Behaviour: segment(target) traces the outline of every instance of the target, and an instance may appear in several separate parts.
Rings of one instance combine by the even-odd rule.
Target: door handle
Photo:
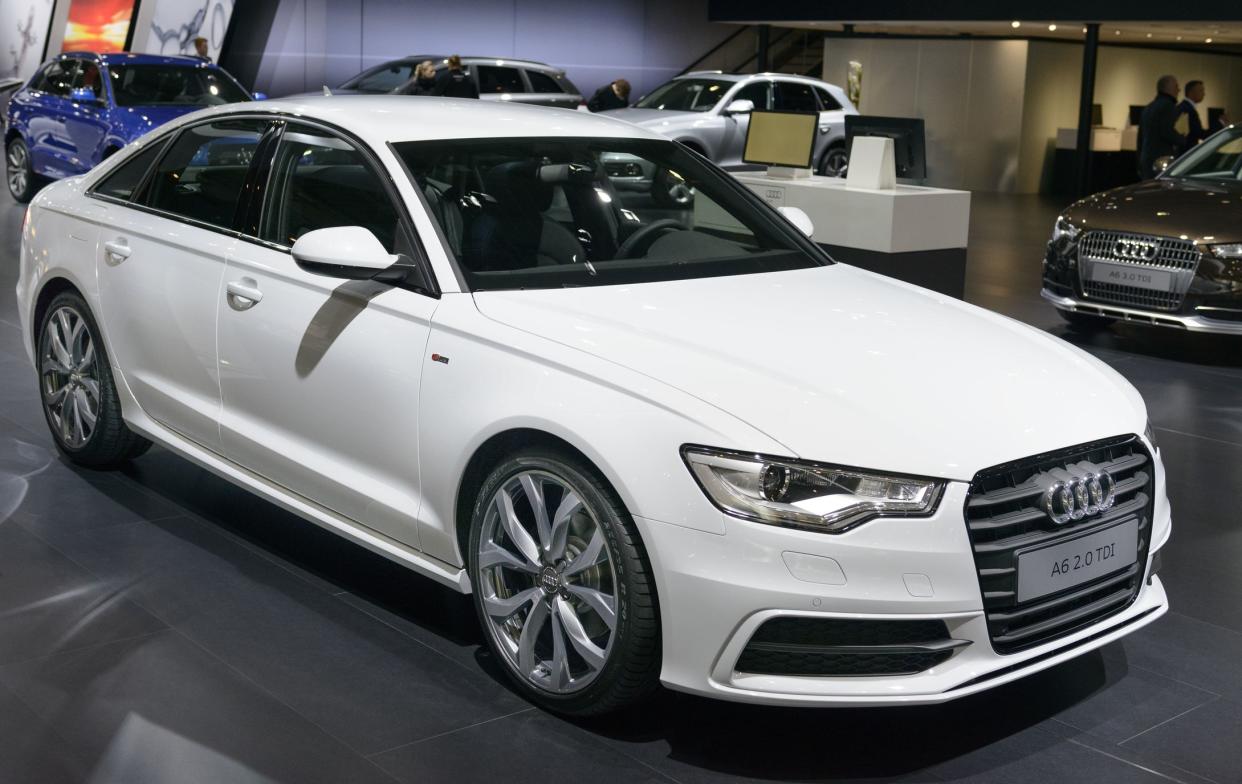
[[[262,300],[263,294],[258,288],[241,281],[233,281],[226,284],[227,296],[231,305],[238,310],[247,310]]]
[[[108,241],[104,243],[104,247],[106,254],[118,261],[122,261],[130,256],[131,250],[124,240],[118,240],[114,241]]]

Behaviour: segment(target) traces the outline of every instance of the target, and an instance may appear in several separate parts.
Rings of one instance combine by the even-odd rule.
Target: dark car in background
[[[1076,329],[1098,329],[1120,320],[1196,331],[1242,335],[1242,125],[1223,129],[1174,162],[1156,179],[1096,194],[1071,205],[1057,219],[1043,264],[1043,294]]]
[[[481,99],[514,101],[522,103],[575,109],[585,101],[580,91],[566,76],[563,70],[544,63],[506,58],[461,56],[463,69],[476,83]],[[447,55],[412,55],[405,58],[384,63],[366,70],[333,89],[333,93],[410,94],[413,88],[415,67],[421,62],[431,60],[439,74],[447,68]]]
[[[6,179],[12,196],[20,202],[28,201],[36,190],[38,178],[57,179],[84,173],[137,137],[171,119],[207,106],[252,100],[253,96],[222,68],[196,57],[116,53],[69,52],[59,55],[43,65],[30,80],[13,94],[5,112]]]

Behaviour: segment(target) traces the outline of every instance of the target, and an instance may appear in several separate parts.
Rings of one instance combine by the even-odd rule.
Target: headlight
[[[1077,227],[1064,216],[1058,216],[1052,234],[1051,241],[1055,243],[1063,239],[1067,242],[1072,242],[1076,240],[1081,230]]]
[[[1210,246],[1210,250],[1213,256],[1221,259],[1236,260],[1242,259],[1242,243],[1234,243],[1232,244],[1223,244]]]
[[[1149,419],[1145,428],[1144,435],[1151,447],[1153,451],[1158,451],[1158,445],[1156,437],[1156,431],[1153,425]]]
[[[876,517],[924,517],[934,513],[945,484],[937,480],[887,475],[854,469],[687,445],[682,450],[683,458],[709,499],[724,512],[757,522],[829,533],[841,533]]]

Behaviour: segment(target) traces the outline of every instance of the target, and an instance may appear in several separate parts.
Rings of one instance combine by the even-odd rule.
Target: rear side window
[[[268,125],[268,121],[255,119],[218,120],[189,128],[179,135],[159,162],[151,179],[145,203],[155,209],[222,228],[232,228],[237,207],[241,199],[244,182],[261,137]]]
[[[776,81],[775,86],[775,110],[790,112],[815,112],[819,111],[812,85],[798,82]]]
[[[817,87],[815,90],[820,100],[823,111],[841,110],[842,106],[832,95],[827,89]]]
[[[558,82],[552,77],[542,72],[533,70],[527,70],[526,73],[530,83],[532,92],[537,93],[562,93],[565,91]]]
[[[272,172],[272,185],[261,231],[262,239],[290,247],[303,234],[318,229],[340,226],[359,226],[369,229],[390,253],[406,252],[405,248],[397,249],[398,213],[380,177],[359,150],[349,142],[314,128],[291,124],[284,133]]]
[[[118,166],[116,170],[103,179],[94,189],[95,193],[123,200],[130,200],[164,147],[166,140],[161,139],[147,146],[147,148],[131,156]]]
[[[519,69],[510,67],[490,66],[481,65],[477,67],[479,88],[480,94],[513,93],[522,93],[526,92]]]

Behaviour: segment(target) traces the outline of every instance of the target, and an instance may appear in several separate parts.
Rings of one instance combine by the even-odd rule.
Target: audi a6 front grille
[[[950,638],[946,624],[938,620],[888,620],[782,617],[768,620],[757,629],[734,666],[737,672],[757,674],[825,677],[906,675],[925,671],[949,659],[957,649],[970,643]]]
[[[1170,311],[1179,309],[1196,271],[1202,253],[1193,242],[1176,238],[1101,230],[1084,233],[1078,244],[1078,263],[1080,283],[1084,298],[1105,303],[1151,310]],[[1098,264],[1115,265],[1145,273],[1149,279],[1157,275],[1159,280],[1168,284],[1131,285],[1124,280],[1099,280],[1095,274]]]
[[[1144,578],[1152,527],[1153,461],[1138,436],[1123,436],[1024,459],[983,470],[973,478],[965,512],[992,645],[997,654],[1014,653],[1059,638],[1121,611],[1135,600]],[[1091,541],[1092,535],[1131,524],[1137,531],[1136,560],[1069,587],[1023,600],[1020,596],[1019,557],[1073,540]],[[1112,490],[1111,506],[1088,513],[1093,499]],[[1082,516],[1066,519],[1066,508],[1082,510]],[[1105,478],[1091,482],[1089,476]]]

